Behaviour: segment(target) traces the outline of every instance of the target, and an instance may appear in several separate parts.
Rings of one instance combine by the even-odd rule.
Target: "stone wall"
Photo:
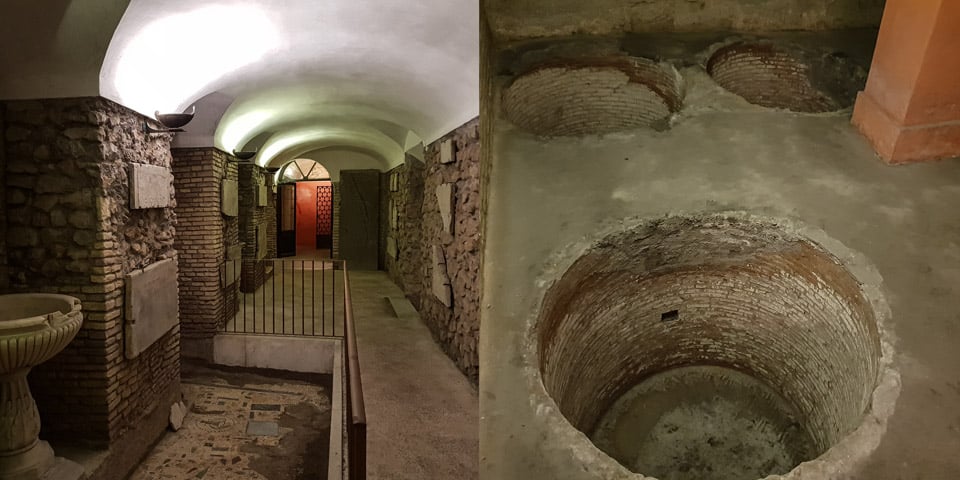
[[[236,163],[229,161],[229,155],[214,148],[173,149],[173,163],[179,224],[175,241],[175,245],[180,255],[180,312],[185,356],[206,358],[210,352],[210,340],[223,324],[225,316],[236,310],[236,296],[225,296],[221,282],[221,269],[227,254],[227,248],[238,244],[239,223],[237,218],[223,215],[221,209],[222,179],[238,180]]]
[[[477,383],[479,372],[477,345],[479,334],[481,229],[480,224],[480,159],[479,122],[476,118],[426,147],[425,163],[409,158],[405,164],[390,173],[398,175],[399,190],[386,192],[396,204],[403,206],[396,236],[399,258],[394,262],[387,262],[388,274],[399,284],[419,312],[440,346],[472,382]],[[450,282],[450,307],[435,295],[433,255],[435,247],[439,247],[445,260],[442,275]],[[452,226],[450,233],[444,231],[436,190],[443,184],[453,185]],[[447,139],[455,143],[455,155],[451,163],[441,163],[441,145]]]
[[[386,192],[390,199],[399,211],[396,231],[391,233],[397,243],[397,258],[386,261],[386,267],[388,274],[395,283],[401,287],[412,304],[419,310],[423,291],[422,281],[424,266],[421,253],[423,249],[421,242],[423,235],[423,214],[424,178],[425,166],[420,160],[407,154],[404,164],[392,170],[389,174],[397,176],[397,190]]]
[[[111,455],[119,448],[126,453],[108,461],[117,472],[130,468],[162,432],[166,422],[149,413],[166,410],[179,395],[179,326],[172,329],[132,360],[124,355],[124,277],[132,271],[165,259],[177,259],[174,243],[176,217],[172,197],[167,207],[133,210],[129,206],[128,166],[135,163],[170,168],[169,135],[147,135],[142,132],[143,117],[101,97],[4,102],[7,176],[5,180],[8,222],[9,290],[16,292],[52,292],[77,296],[82,302],[84,325],[74,341],[59,355],[31,372],[30,382],[41,413],[44,437],[97,447],[111,446]]]

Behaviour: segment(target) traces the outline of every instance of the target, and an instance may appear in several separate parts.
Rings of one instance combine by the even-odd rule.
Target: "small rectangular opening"
[[[671,310],[661,314],[661,321],[665,322],[669,322],[679,320],[679,310]]]

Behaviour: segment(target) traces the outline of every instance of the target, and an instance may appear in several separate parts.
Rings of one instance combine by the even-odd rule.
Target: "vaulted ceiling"
[[[186,0],[6,0],[0,7],[0,41],[11,48],[0,49],[0,98],[40,98],[101,95],[152,117],[154,111],[173,112],[197,106],[197,116],[175,140],[175,146],[215,146],[226,151],[258,149],[257,162],[272,165],[332,148],[346,148],[379,160],[385,169],[402,161],[405,150],[430,142],[479,114],[478,9],[476,0],[419,0],[413,3],[375,0],[224,0],[208,1]]]

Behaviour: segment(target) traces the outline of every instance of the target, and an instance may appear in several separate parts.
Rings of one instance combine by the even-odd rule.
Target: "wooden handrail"
[[[347,358],[347,372],[349,397],[350,422],[348,434],[349,450],[349,475],[351,480],[364,480],[366,468],[366,418],[361,379],[355,328],[347,263],[344,259],[342,265],[344,284],[344,327]]]

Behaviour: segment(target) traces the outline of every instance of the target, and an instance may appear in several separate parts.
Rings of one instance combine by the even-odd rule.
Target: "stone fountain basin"
[[[0,295],[0,375],[24,368],[33,367],[48,360],[65,348],[74,337],[82,325],[81,303],[79,299],[67,295],[39,293]]]

